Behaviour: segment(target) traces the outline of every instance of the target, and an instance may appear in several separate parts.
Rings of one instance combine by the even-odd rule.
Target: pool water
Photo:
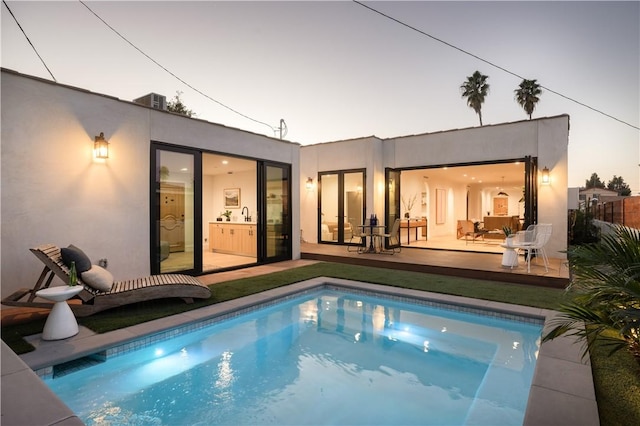
[[[539,345],[541,325],[407,303],[379,297],[332,290],[322,290],[259,309],[147,347],[110,358],[102,363],[44,381],[87,425],[213,425],[217,424],[294,425],[459,425],[463,424],[522,425]]]

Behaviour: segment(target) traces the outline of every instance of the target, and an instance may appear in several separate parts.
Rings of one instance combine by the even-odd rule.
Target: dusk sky
[[[180,90],[183,102],[197,114],[197,118],[271,136],[283,118],[288,126],[287,140],[304,144],[333,141],[374,135],[383,138],[478,126],[478,117],[461,96],[459,86],[476,70],[489,76],[490,92],[482,108],[484,125],[529,119],[514,99],[514,91],[523,78],[536,79],[545,87],[533,118],[569,114],[569,186],[582,186],[595,171],[606,184],[614,175],[623,177],[636,196],[640,189],[640,2],[367,2],[363,3],[421,32],[416,31],[353,2],[215,2],[112,1],[84,3],[125,38],[187,84],[175,78],[118,36],[78,1],[52,2],[6,1],[57,82],[130,101],[153,91],[170,99]],[[2,67],[47,79],[53,79],[2,4]],[[517,76],[428,37],[426,33],[507,70]],[[551,91],[589,106],[583,106]]]

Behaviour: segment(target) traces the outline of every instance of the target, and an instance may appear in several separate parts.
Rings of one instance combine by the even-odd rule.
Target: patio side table
[[[42,340],[58,340],[67,338],[76,335],[79,331],[76,319],[72,311],[67,302],[68,299],[80,293],[83,289],[82,285],[74,286],[59,286],[43,289],[36,292],[37,296],[53,301],[55,303],[46,321],[42,336]]]
[[[505,249],[503,253],[501,266],[513,269],[513,268],[518,266],[519,262],[518,261],[518,255],[517,251],[518,247],[513,246],[505,244],[501,244],[499,245]]]

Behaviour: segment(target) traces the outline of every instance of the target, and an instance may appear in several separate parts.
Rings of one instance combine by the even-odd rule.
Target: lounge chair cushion
[[[110,272],[103,268],[97,265],[92,265],[90,269],[81,273],[81,278],[84,283],[97,290],[107,292],[111,290],[114,282],[113,276]]]
[[[71,262],[75,262],[76,270],[79,274],[88,270],[91,269],[92,265],[90,258],[80,249],[74,245],[70,245],[66,248],[60,248],[62,259],[64,264],[69,268],[71,267]]]

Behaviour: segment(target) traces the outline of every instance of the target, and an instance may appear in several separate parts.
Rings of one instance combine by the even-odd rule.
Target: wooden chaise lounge
[[[194,298],[208,299],[211,294],[210,289],[192,276],[180,274],[160,274],[137,279],[114,282],[110,291],[98,291],[88,285],[78,278],[78,285],[83,285],[83,291],[76,296],[77,302],[70,301],[69,305],[77,316],[81,317],[91,315],[100,311],[124,305],[144,301],[169,298],[181,298],[187,303],[193,303]],[[60,249],[56,245],[47,244],[29,250],[46,265],[43,270],[33,289],[20,289],[2,300],[2,304],[10,306],[36,307],[51,308],[53,303],[35,301],[37,291],[50,286],[54,276],[58,276],[63,282],[67,283],[69,279],[69,270],[63,262]]]

